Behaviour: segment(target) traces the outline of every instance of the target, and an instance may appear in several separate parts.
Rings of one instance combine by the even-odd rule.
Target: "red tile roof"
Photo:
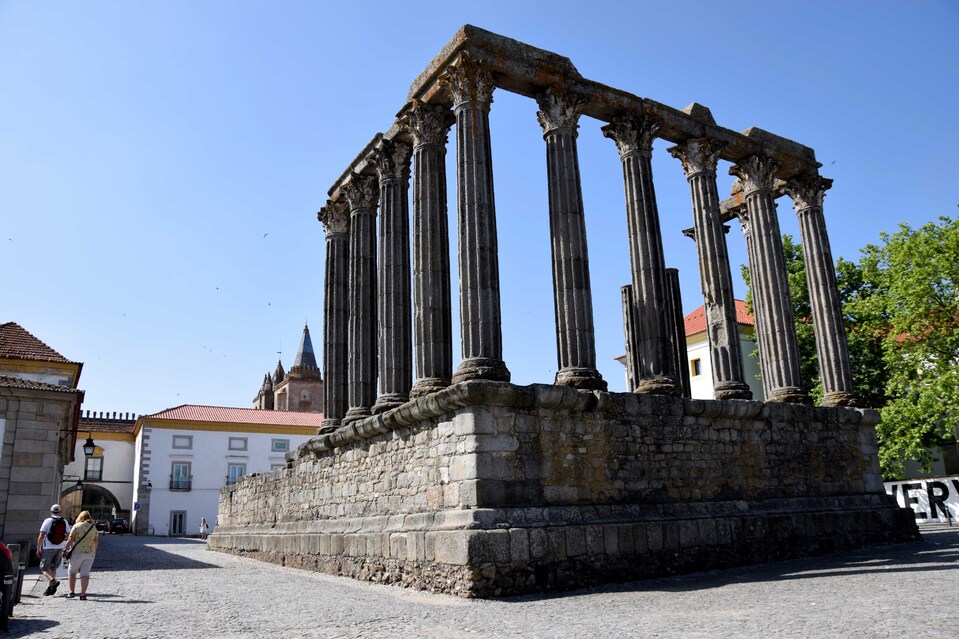
[[[15,377],[0,375],[0,387],[25,389],[30,390],[35,390],[50,391],[83,395],[85,392],[68,386],[63,386],[57,385]]]
[[[688,336],[703,332],[706,330],[705,306],[703,305],[688,314],[684,318],[685,334]],[[737,299],[735,302],[737,321],[738,324],[748,326],[755,326],[755,320],[753,316],[748,313],[745,302]]]
[[[14,322],[8,322],[0,325],[0,358],[33,360],[77,364],[65,358],[33,335]]]
[[[143,419],[160,419],[247,424],[255,424],[285,426],[306,426],[319,427],[324,419],[324,414],[316,412],[305,412],[283,411],[196,405],[182,405],[150,415],[143,415]]]

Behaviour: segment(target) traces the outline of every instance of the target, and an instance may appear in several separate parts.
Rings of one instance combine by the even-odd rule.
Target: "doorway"
[[[185,529],[186,511],[172,511],[170,521],[170,530],[169,535],[179,537],[185,535]]]

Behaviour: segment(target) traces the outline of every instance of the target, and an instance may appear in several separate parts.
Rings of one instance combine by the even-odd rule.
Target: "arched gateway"
[[[813,150],[757,128],[738,133],[717,125],[708,109],[698,104],[680,110],[584,79],[568,59],[467,25],[459,31],[414,83],[396,121],[367,145],[334,184],[319,217],[326,230],[324,357],[325,422],[318,436],[288,456],[288,468],[244,479],[223,490],[211,548],[349,576],[473,596],[512,594],[784,558],[918,536],[913,517],[886,498],[876,458],[876,411],[856,407],[822,204],[831,180],[820,177]],[[495,88],[536,99],[546,148],[558,371],[551,384],[512,386],[502,349],[492,152],[505,147],[491,140],[488,117]],[[601,129],[622,161],[633,282],[624,294],[630,374],[636,393],[608,393],[596,366],[588,254],[576,145],[579,117],[584,114],[607,123]],[[655,137],[668,140],[690,186],[693,224],[715,384],[713,401],[684,398],[679,369],[678,288],[665,266],[650,158]],[[812,407],[799,379],[798,355],[775,202],[784,193],[792,198],[800,223],[825,395],[822,407]],[[735,217],[742,223],[752,275],[758,336],[767,402],[754,402],[743,376],[724,224]],[[454,371],[445,156],[449,128],[455,128],[461,362]],[[716,168],[720,159],[730,161],[740,186],[735,201],[719,201]],[[413,211],[407,210],[412,175]]]

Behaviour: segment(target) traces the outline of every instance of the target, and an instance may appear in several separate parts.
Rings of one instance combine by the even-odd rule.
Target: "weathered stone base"
[[[284,565],[375,582],[444,592],[465,597],[488,597],[573,589],[599,584],[812,556],[867,545],[915,540],[920,537],[912,515],[878,494],[851,498],[789,499],[770,503],[716,502],[664,505],[489,509],[319,522],[289,526],[221,526],[209,540],[210,548]]]

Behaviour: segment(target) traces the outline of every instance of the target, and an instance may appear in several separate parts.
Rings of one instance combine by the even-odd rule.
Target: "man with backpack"
[[[40,565],[41,573],[48,579],[48,586],[43,596],[49,596],[54,594],[60,582],[56,578],[56,572],[61,563],[63,551],[67,541],[67,537],[71,527],[60,514],[61,510],[59,504],[53,504],[50,509],[51,516],[45,519],[41,526],[37,542],[37,555],[40,559]]]

